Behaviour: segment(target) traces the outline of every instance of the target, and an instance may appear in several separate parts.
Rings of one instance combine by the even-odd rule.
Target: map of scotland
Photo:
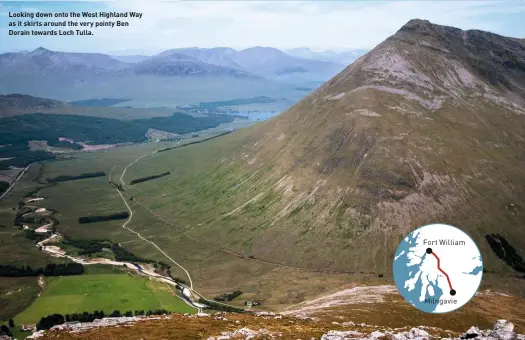
[[[449,312],[459,308],[468,302],[476,292],[480,284],[483,271],[483,265],[481,255],[475,243],[466,233],[455,227],[443,224],[432,224],[420,228],[410,233],[400,244],[395,254],[393,266],[394,278],[399,291],[404,298],[411,304],[424,312],[437,313]]]

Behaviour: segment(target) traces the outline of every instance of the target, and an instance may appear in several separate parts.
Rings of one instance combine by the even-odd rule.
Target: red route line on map
[[[452,285],[450,279],[448,275],[440,266],[440,261],[439,257],[435,254],[435,252],[430,253],[437,259],[438,270],[441,272],[446,276],[450,290],[453,290]]]

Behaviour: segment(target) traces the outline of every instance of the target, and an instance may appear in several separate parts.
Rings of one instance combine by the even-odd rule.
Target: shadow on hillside
[[[484,236],[494,253],[508,265],[517,271],[525,273],[525,260],[519,255],[517,250],[502,236],[498,234],[488,234]]]

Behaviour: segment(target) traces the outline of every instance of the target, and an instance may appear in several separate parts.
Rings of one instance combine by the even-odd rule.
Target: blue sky
[[[228,46],[239,49],[254,46],[270,46],[280,48],[309,47],[316,50],[370,49],[394,33],[411,18],[427,19],[434,23],[453,26],[465,29],[481,29],[508,36],[525,38],[525,0],[507,1],[290,1],[183,1],[128,0],[109,2],[53,1],[0,1],[1,52],[27,50],[41,46],[54,50],[132,54],[151,54],[172,48],[197,46],[202,47]],[[40,12],[81,11],[136,11],[144,13],[143,19],[132,21],[129,28],[100,28],[93,31],[95,35],[90,37],[74,36],[8,36],[9,13],[20,11]]]

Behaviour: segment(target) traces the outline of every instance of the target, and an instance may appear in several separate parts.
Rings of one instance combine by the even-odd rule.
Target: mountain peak
[[[267,243],[267,235],[255,227],[250,241],[253,249],[259,249],[260,254],[271,254],[276,261],[292,261],[325,268],[361,271],[370,268],[388,270],[395,249],[383,242],[365,257],[357,245],[375,238],[398,237],[417,225],[424,225],[436,219],[454,221],[468,232],[476,233],[485,216],[491,216],[487,226],[492,226],[510,214],[505,206],[492,210],[504,194],[498,183],[507,180],[523,184],[525,171],[513,169],[517,159],[523,160],[525,116],[525,45],[514,39],[479,31],[464,31],[457,28],[435,25],[423,20],[411,20],[393,37],[389,38],[294,106],[272,119],[250,129],[239,154],[220,156],[237,160],[244,179],[259,169],[270,174],[249,181],[247,188],[257,188],[260,200],[266,214],[250,219],[251,226],[275,225],[272,244]],[[332,253],[321,259],[316,251],[302,252],[329,238]],[[523,188],[509,189],[508,202],[522,202]],[[280,197],[268,208],[266,195],[273,194],[280,188]],[[509,220],[508,230],[517,230],[519,222]],[[290,244],[284,235],[297,235]],[[478,234],[477,242],[488,242]],[[298,220],[304,229],[298,230]],[[301,259],[294,255],[301,251]]]
[[[276,55],[280,55],[284,54],[282,51],[276,48],[272,47],[259,46],[255,46],[255,47],[248,48],[241,51],[242,52],[253,52],[271,54]]]
[[[423,27],[430,27],[433,25],[429,20],[419,19],[415,18],[417,19],[412,19],[407,22],[404,26],[402,26],[400,30],[408,30],[417,29]]]
[[[31,52],[33,53],[38,53],[51,52],[51,51],[43,47],[40,47],[36,48],[36,49]]]
[[[221,51],[227,53],[234,53],[238,51],[230,47],[212,47],[214,48],[210,48],[207,50],[216,51]]]
[[[412,19],[399,29],[397,33],[390,38],[404,38],[409,40],[413,40],[417,41],[420,36],[432,36],[441,40],[455,40],[464,31],[458,28],[431,23],[431,22],[427,20],[417,19]],[[484,33],[490,34],[492,33],[485,32]]]

